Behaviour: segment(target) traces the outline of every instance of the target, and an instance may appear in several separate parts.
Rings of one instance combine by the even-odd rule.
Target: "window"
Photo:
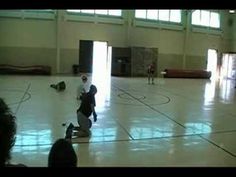
[[[200,16],[201,18],[200,14],[200,10],[197,10],[193,12],[192,15],[192,24],[196,25],[201,24],[201,20]]]
[[[195,10],[194,12],[193,10],[192,17],[192,24],[195,25],[210,27],[216,28],[220,28],[220,17],[219,13],[205,10]]]
[[[97,14],[106,15],[108,14],[108,11],[106,10],[95,10],[96,15]]]
[[[38,9],[36,10],[22,10],[25,12],[46,12],[50,13],[53,12],[54,14],[54,10],[50,9]]]
[[[210,26],[212,27],[219,28],[220,27],[219,14],[214,12],[212,12],[210,18]]]
[[[71,10],[67,10],[67,12],[77,13],[86,14],[95,14],[102,15],[117,16],[121,16],[122,14],[121,10],[83,10],[69,9]]]
[[[120,16],[122,15],[122,11],[120,10],[108,10],[108,13],[109,15]]]
[[[135,18],[145,19],[152,20],[157,20],[166,21],[170,22],[181,23],[181,10],[135,10]]]
[[[159,20],[165,21],[169,21],[169,10],[159,10]]]
[[[181,21],[181,11],[179,10],[171,10],[170,13],[170,21],[178,23],[182,22]]]
[[[0,17],[12,17],[16,18],[31,19],[46,19],[51,20],[55,19],[55,17],[56,11],[51,9],[38,9],[36,10],[32,9],[29,9],[25,10],[1,10],[0,13]]]
[[[82,12],[80,11],[82,10],[71,9],[69,10],[67,10],[67,12],[78,13]]]
[[[80,12],[82,13],[93,14],[94,14],[94,10],[81,10]]]
[[[147,10],[147,18],[150,19],[157,20],[158,18],[158,12],[155,10]]]
[[[136,10],[135,13],[135,17],[138,18],[142,18],[146,19],[146,10]]]

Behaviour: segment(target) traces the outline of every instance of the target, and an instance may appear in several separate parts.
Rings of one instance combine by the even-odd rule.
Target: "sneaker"
[[[72,129],[75,131],[80,131],[81,129],[81,127],[80,126],[76,126]]]
[[[66,130],[66,134],[65,139],[71,139],[72,137],[74,126],[72,123],[70,123]]]
[[[92,126],[92,121],[89,119],[88,118],[89,124],[89,128],[93,127]],[[95,119],[94,121],[96,122]],[[96,119],[97,121],[97,118]]]

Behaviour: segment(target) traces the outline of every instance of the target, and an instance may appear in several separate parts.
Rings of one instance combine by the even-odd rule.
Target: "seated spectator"
[[[71,141],[70,141],[63,139],[58,139],[53,145],[49,153],[48,160],[48,167],[77,167],[77,156],[73,148]]]
[[[0,99],[0,167],[25,167],[25,165],[21,164],[10,164],[11,154],[11,150],[14,145],[15,141],[16,129],[16,118],[12,113],[8,106],[1,97]]]

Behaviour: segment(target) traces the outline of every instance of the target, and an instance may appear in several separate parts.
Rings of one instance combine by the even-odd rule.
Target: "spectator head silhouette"
[[[71,142],[65,139],[58,139],[53,145],[49,153],[48,162],[48,167],[76,167],[77,165],[77,156],[74,150]]]
[[[5,166],[7,162],[11,159],[11,150],[15,143],[15,138],[16,140],[15,134],[16,136],[16,118],[12,113],[10,109],[7,104],[6,104],[2,98],[0,98],[0,166]]]

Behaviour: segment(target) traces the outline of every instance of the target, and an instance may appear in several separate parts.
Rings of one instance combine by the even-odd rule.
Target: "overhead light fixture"
[[[235,10],[229,10],[229,13],[235,13]]]

